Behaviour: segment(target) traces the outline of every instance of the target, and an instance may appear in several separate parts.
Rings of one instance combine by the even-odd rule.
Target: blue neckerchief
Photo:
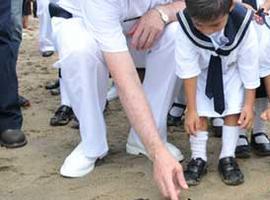
[[[201,48],[209,50],[215,52],[216,55],[212,55],[209,62],[205,94],[209,99],[213,98],[214,106],[214,110],[221,115],[225,109],[224,88],[223,84],[222,65],[221,56],[229,56],[230,52],[237,48],[243,39],[251,21],[253,16],[253,12],[245,8],[239,4],[236,4],[233,10],[229,14],[227,23],[224,30],[224,36],[229,40],[225,45],[215,49],[215,45],[213,44],[211,39],[207,36],[203,34],[198,30],[197,30],[188,14],[186,9],[182,12],[178,13],[177,16],[180,25],[187,36],[192,42],[195,45]]]

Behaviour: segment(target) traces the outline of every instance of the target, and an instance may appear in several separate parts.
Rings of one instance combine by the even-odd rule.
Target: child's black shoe
[[[226,157],[219,160],[219,162],[218,169],[221,177],[224,183],[228,185],[238,185],[243,183],[244,181],[244,176],[239,168],[239,167],[234,157]]]
[[[249,158],[250,156],[250,147],[249,142],[247,136],[243,135],[239,135],[239,140],[241,139],[246,141],[246,144],[239,145],[236,147],[235,154],[236,158]]]
[[[270,143],[269,139],[267,135],[267,134],[260,132],[262,133],[256,133],[251,135],[251,146],[257,155],[262,156],[270,156]],[[257,143],[255,138],[259,136],[264,136],[269,142],[267,143]]]
[[[190,186],[195,186],[199,184],[201,179],[203,175],[207,173],[207,165],[206,161],[205,161],[201,158],[195,158],[197,159],[193,159],[188,163],[187,168],[184,172],[185,179],[187,184]]]

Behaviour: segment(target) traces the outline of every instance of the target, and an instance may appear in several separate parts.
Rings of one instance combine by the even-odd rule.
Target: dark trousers
[[[11,8],[11,0],[0,0],[0,133],[7,129],[20,129],[22,125],[22,116],[20,108],[18,101],[18,84],[16,72],[16,62],[18,51],[18,45],[15,45],[12,41],[12,31]]]
[[[23,16],[26,16],[31,15],[32,11],[31,10],[31,1],[27,0],[23,0],[23,11],[22,9]]]
[[[23,0],[23,9],[22,7],[23,11],[22,9],[23,16],[27,16],[32,14],[33,12],[33,15],[36,19],[37,15],[36,13],[37,11],[37,5],[36,1],[27,0]]]

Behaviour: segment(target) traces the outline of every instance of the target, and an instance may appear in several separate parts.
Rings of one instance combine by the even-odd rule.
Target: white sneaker
[[[126,151],[128,154],[137,155],[142,154],[148,157],[149,159],[149,156],[144,147],[141,146],[132,142],[128,141],[126,145]],[[184,160],[184,157],[180,150],[172,144],[167,142],[166,141],[165,145],[170,153],[171,153],[176,160],[180,162]]]
[[[96,160],[100,158],[99,157],[95,158],[86,157],[84,153],[82,143],[80,143],[71,153],[65,160],[63,165],[61,166],[60,173],[62,176],[67,177],[75,178],[76,177],[81,177],[89,173],[94,169]]]
[[[118,97],[117,90],[114,84],[112,86],[107,93],[107,95],[106,99],[109,101],[111,101],[117,98]]]

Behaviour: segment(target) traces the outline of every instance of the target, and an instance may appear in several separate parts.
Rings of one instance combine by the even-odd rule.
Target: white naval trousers
[[[146,96],[148,100],[162,141],[167,142],[167,116],[169,109],[173,102],[175,96],[181,89],[182,81],[178,79],[175,73],[176,68],[175,53],[175,36],[178,24],[179,23],[175,22],[168,25],[167,26],[162,36],[159,40],[154,46],[146,55],[145,68],[146,68],[144,81],[143,85]],[[131,128],[128,140],[136,141],[135,143],[142,146],[142,144],[138,135],[133,128]]]
[[[89,157],[97,157],[102,155],[108,151],[105,122],[103,112],[105,105],[108,80],[108,69],[105,63],[102,53],[94,39],[84,25],[81,18],[76,18],[66,19],[53,17],[52,22],[53,38],[55,42],[57,50],[59,53],[59,60],[54,66],[61,67],[62,79],[66,88],[67,94],[74,112],[78,118],[80,123],[80,132],[85,154]],[[165,142],[167,138],[166,121],[166,117],[173,98],[172,98],[175,91],[176,75],[175,76],[174,43],[175,33],[177,24],[173,23],[166,28],[163,35],[151,51],[147,52],[145,57],[146,73],[144,83],[144,88],[156,121],[161,134],[161,137]],[[130,135],[138,142],[141,142],[133,130]]]
[[[71,107],[71,104],[68,96],[66,87],[62,79],[63,78],[59,78],[60,84],[60,91],[61,105],[63,105]]]
[[[51,31],[51,20],[48,9],[48,6],[50,2],[55,2],[58,0],[37,0],[37,14],[39,21],[39,47],[41,52],[48,51],[54,51],[54,48],[52,40]]]

